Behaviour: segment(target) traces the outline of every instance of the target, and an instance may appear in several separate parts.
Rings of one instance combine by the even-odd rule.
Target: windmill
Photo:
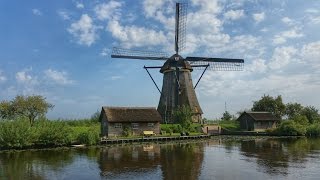
[[[175,26],[175,54],[169,57],[166,53],[146,51],[139,51],[113,47],[111,58],[137,59],[142,60],[162,60],[166,62],[161,66],[144,66],[145,69],[156,87],[161,94],[158,106],[158,110],[162,117],[164,123],[174,123],[173,113],[176,108],[183,105],[188,106],[191,108],[193,115],[192,119],[195,122],[201,123],[203,113],[198,101],[195,91],[195,89],[200,81],[206,70],[225,71],[239,71],[243,69],[244,59],[238,59],[217,58],[203,57],[188,57],[184,58],[178,53],[185,48],[186,33],[187,3],[176,3]],[[163,75],[162,91],[158,86],[151,75],[148,69],[160,69],[160,71]],[[191,75],[192,69],[199,69],[203,71],[195,86],[193,86]]]

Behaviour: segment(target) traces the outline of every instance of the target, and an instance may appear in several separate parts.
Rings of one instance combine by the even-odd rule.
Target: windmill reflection
[[[159,145],[161,144],[141,145],[134,146],[112,147],[108,147],[101,150],[100,157],[98,161],[102,176],[106,178],[119,177],[132,177],[133,174],[139,176],[149,176],[165,179],[195,179],[199,176],[203,158],[203,145],[197,144],[192,144],[167,144]]]

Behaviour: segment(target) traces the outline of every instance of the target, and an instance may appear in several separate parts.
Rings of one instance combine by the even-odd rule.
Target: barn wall
[[[259,131],[263,131],[267,129],[274,128],[276,127],[276,123],[273,121],[258,121],[254,123],[254,130]]]
[[[247,114],[243,114],[239,117],[238,121],[239,119],[240,125],[240,129],[250,131],[254,130],[254,121],[251,116],[250,116]]]
[[[108,130],[108,135],[109,137],[116,136],[123,136],[123,129],[125,126],[129,127],[133,134],[131,135],[142,135],[143,133],[143,131],[152,131],[157,134],[160,134],[160,123],[154,123],[154,127],[148,127],[148,123],[146,122],[142,123],[138,123],[139,125],[140,126],[136,129],[132,129],[132,123],[120,123],[122,124],[122,128],[116,128],[114,127],[115,123],[109,123]]]

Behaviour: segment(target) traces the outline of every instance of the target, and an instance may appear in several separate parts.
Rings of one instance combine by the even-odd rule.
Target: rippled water
[[[214,139],[198,142],[188,142],[184,141],[164,144],[122,145],[107,147],[100,147],[76,149],[63,149],[10,152],[0,152],[0,179],[18,180],[27,179],[39,180],[44,179],[126,179],[134,180],[135,179],[143,179],[147,180],[158,179],[320,179],[320,139],[294,138],[265,138],[236,140],[233,138],[217,137]]]

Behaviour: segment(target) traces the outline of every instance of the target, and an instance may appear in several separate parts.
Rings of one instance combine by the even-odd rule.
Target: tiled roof
[[[273,113],[267,112],[244,112],[246,113],[254,119],[254,120],[259,121],[279,121],[281,120],[272,114]]]
[[[108,122],[159,122],[161,121],[161,117],[159,113],[156,109],[157,108],[143,107],[102,107],[102,112],[103,114],[104,112],[107,117]]]

